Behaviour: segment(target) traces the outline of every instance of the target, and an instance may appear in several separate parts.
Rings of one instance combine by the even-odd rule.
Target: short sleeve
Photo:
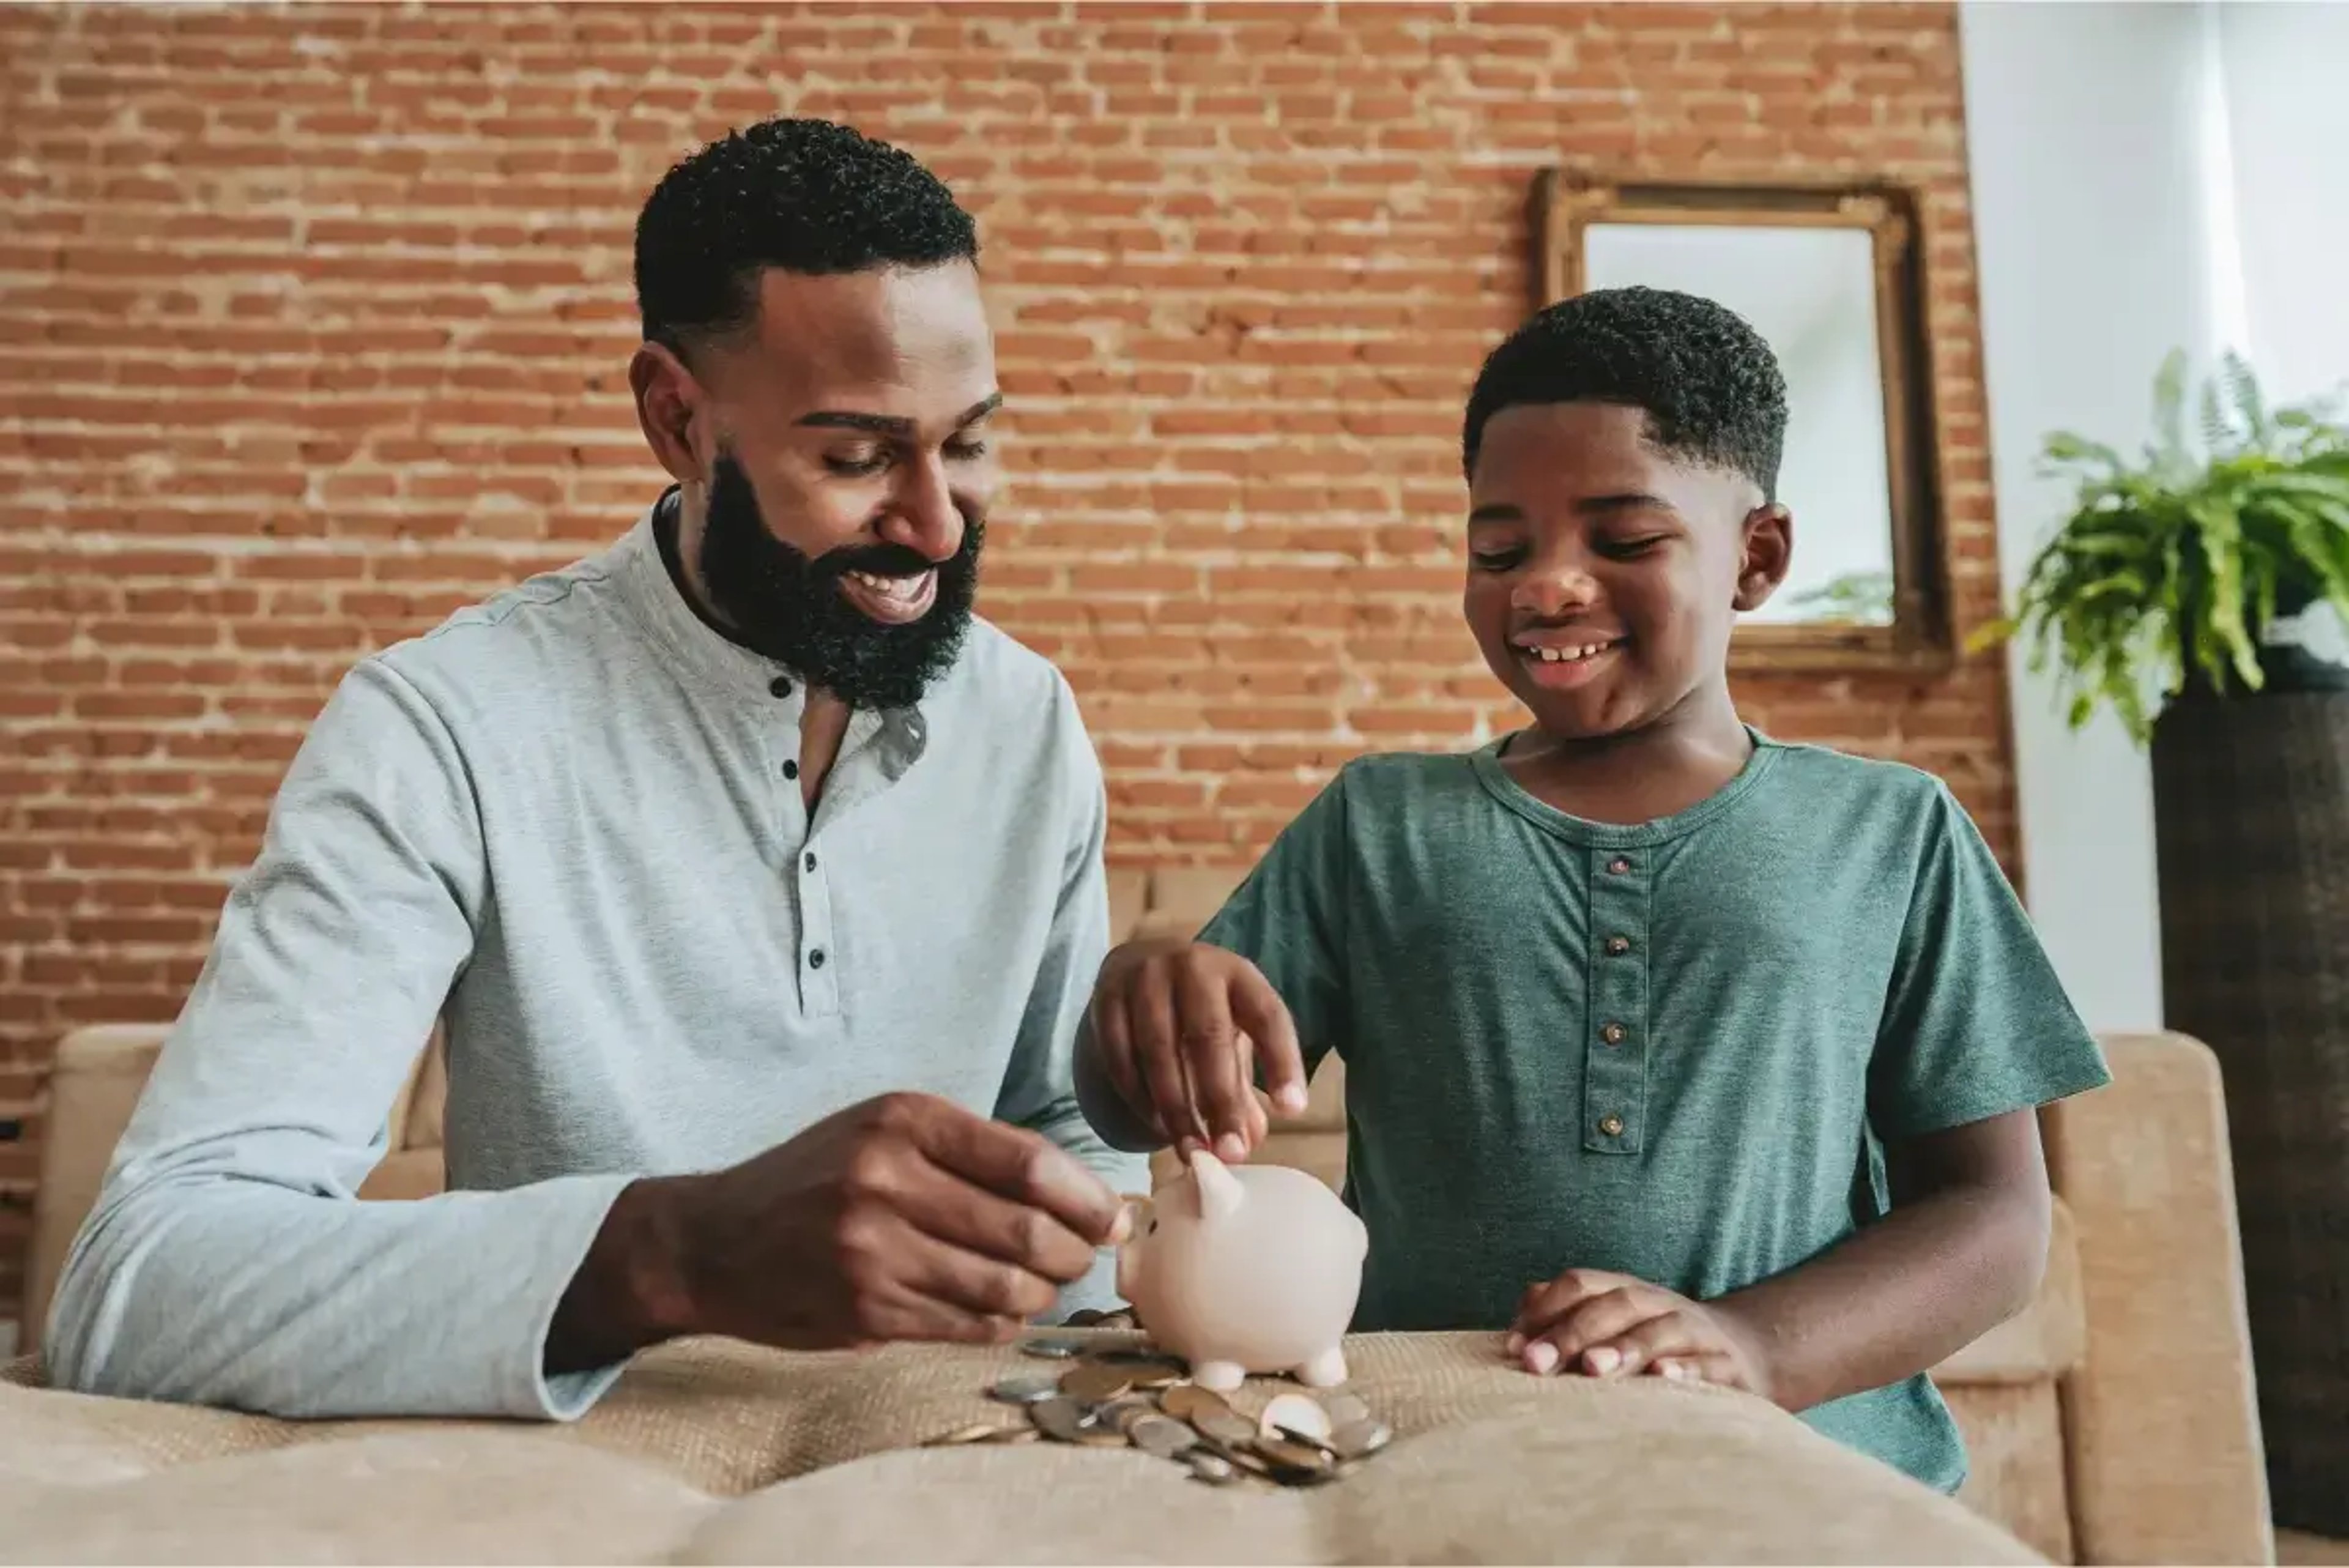
[[[2024,909],[1972,822],[1938,780],[1920,846],[1919,865],[1871,1068],[1869,1115],[1880,1137],[1898,1138],[1936,1131],[2041,1105],[2104,1085],[2111,1080],[2102,1052],[2065,993]]]
[[[1346,1032],[1346,971],[1344,916],[1350,861],[1345,774],[1342,771],[1279,835],[1247,878],[1197,936],[1197,940],[1237,953],[1255,963],[1290,1009],[1309,1075],[1326,1053],[1340,1044]]]

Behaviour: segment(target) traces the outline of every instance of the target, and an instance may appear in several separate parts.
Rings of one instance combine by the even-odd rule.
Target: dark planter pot
[[[2249,1314],[2274,1518],[2280,1526],[2349,1537],[2349,690],[2324,690],[2322,679],[2284,682],[2300,690],[2225,697],[2186,694],[2158,720],[2152,742],[2166,1023],[2209,1044],[2221,1063],[2229,1112]],[[2178,1257],[2177,1269],[2215,1266],[2219,1261]]]

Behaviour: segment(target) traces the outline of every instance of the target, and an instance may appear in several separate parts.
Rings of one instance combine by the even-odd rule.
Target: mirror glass
[[[1738,223],[1609,223],[1596,217],[1582,229],[1583,287],[1592,289],[1637,285],[1683,291],[1716,300],[1744,317],[1770,343],[1787,381],[1789,420],[1776,494],[1794,518],[1794,553],[1789,577],[1767,604],[1743,618],[1761,622],[1890,626],[1894,618],[1894,521],[1886,425],[1886,389],[1871,234],[1860,227]]]

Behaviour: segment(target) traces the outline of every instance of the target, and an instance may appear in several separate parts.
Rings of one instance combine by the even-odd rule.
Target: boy
[[[1693,1376],[1748,1389],[1945,1491],[1965,1478],[1963,1445],[1925,1370],[2026,1305],[2044,1268],[2051,1202],[2033,1107],[2106,1082],[2106,1068],[1985,845],[1940,780],[1909,768],[1769,740],[1739,721],[1724,670],[1733,615],[1761,606],[1787,573],[1793,522],[1773,493],[1785,420],[1784,380],[1765,343],[1733,312],[1686,295],[1631,288],[1585,295],[1542,310],[1489,357],[1468,401],[1463,447],[1470,499],[1464,614],[1488,664],[1532,714],[1532,726],[1469,754],[1359,758],[1289,826],[1195,943],[1130,944],[1104,963],[1076,1064],[1080,1097],[1099,1131],[1123,1147],[1204,1147],[1243,1159],[1266,1130],[1251,1073],[1283,1111],[1300,1108],[1309,1071],[1330,1049],[1348,1063],[1349,1196],[1371,1231],[1357,1330],[1495,1329],[1528,1372]]]

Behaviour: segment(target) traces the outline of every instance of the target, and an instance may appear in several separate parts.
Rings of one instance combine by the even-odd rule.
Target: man
[[[1073,1101],[1069,1044],[1107,942],[1102,781],[1069,690],[1053,668],[970,614],[985,509],[999,476],[987,430],[999,401],[970,218],[914,159],[830,123],[784,119],[721,140],[670,171],[642,211],[635,256],[645,339],[630,369],[642,431],[676,484],[611,551],[500,595],[353,669],[307,737],[62,1278],[46,1354],[61,1386],[302,1415],[577,1415],[638,1348],[691,1333],[814,1348],[905,1339],[999,1342],[1037,1314],[1108,1300],[1101,1249],[1123,1233],[1116,1191],[1146,1184],[1146,1166],[1094,1137]],[[387,1113],[437,1016],[447,1027],[449,1193],[419,1203],[357,1203],[353,1193],[383,1152]]]

